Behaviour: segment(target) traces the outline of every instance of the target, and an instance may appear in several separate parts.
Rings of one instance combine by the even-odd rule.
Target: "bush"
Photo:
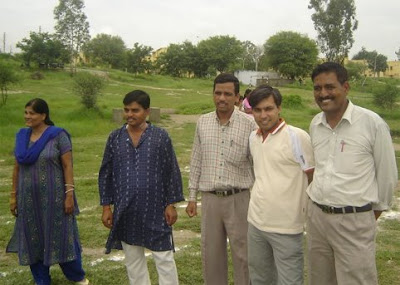
[[[376,106],[387,109],[392,110],[393,110],[396,104],[397,98],[398,97],[400,93],[400,89],[394,85],[389,84],[385,84],[381,86],[379,86],[374,88],[373,93],[373,101]]]
[[[302,107],[303,107],[302,98],[298,95],[290,95],[286,96],[282,96],[282,105],[284,108],[293,109],[298,109]]]
[[[36,80],[40,80],[44,79],[44,74],[42,72],[38,71],[35,72],[30,75],[30,77],[31,79]]]
[[[73,91],[81,97],[81,101],[84,106],[88,109],[97,107],[97,97],[100,93],[100,91],[105,87],[105,82],[103,78],[99,76],[86,72],[80,72],[75,75],[74,80]]]

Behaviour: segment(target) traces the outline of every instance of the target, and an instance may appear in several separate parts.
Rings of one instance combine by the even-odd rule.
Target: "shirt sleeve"
[[[175,153],[172,144],[171,140],[167,134],[165,133],[164,147],[165,163],[163,170],[165,170],[164,177],[167,191],[166,195],[167,199],[167,205],[179,202],[184,200],[183,193],[182,179],[181,174]]]
[[[197,124],[192,150],[190,166],[189,185],[189,202],[193,202],[197,201],[197,195],[199,184],[199,178],[200,180],[202,162],[201,157],[201,143],[199,133],[199,121]]]
[[[300,135],[301,144],[303,151],[304,159],[306,167],[305,166],[304,172],[308,172],[313,170],[315,166],[315,163],[313,150],[310,136],[304,131],[302,131]]]
[[[72,144],[69,136],[65,131],[61,131],[57,137],[58,141],[59,151],[60,149],[60,154],[62,155],[70,151],[72,151]]]
[[[112,166],[113,164],[113,154],[112,150],[113,132],[108,138],[103,156],[101,167],[100,167],[98,180],[100,200],[100,205],[109,205],[114,203],[114,199],[113,182],[112,184],[113,176],[112,178],[113,172]]]
[[[373,205],[373,210],[387,210],[390,206],[392,201],[393,193],[398,181],[398,175],[395,157],[395,154],[390,133],[389,128],[387,124],[383,122],[383,124],[378,125],[376,134],[375,143],[373,149],[373,155],[375,163],[375,172],[378,188],[378,194],[379,202]]]

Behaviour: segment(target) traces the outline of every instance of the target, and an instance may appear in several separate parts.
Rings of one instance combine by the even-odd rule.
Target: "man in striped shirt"
[[[201,220],[203,273],[205,284],[228,284],[227,245],[227,237],[229,240],[233,263],[235,284],[249,284],[249,279],[247,259],[247,213],[250,194],[249,189],[253,186],[254,178],[249,148],[249,135],[257,126],[253,118],[234,108],[235,104],[239,99],[239,80],[231,74],[220,74],[214,79],[213,98],[217,110],[200,117],[197,123],[191,158],[189,186],[189,201],[186,211],[190,218],[197,214],[197,193],[202,192]]]

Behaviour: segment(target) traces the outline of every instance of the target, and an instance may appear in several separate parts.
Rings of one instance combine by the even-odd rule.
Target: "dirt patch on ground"
[[[393,144],[394,146],[395,151],[400,151],[400,144],[393,143],[395,144]]]

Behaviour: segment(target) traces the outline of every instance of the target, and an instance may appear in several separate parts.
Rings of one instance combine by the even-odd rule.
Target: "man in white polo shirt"
[[[252,189],[248,213],[248,257],[251,285],[266,284],[303,284],[303,232],[305,220],[305,211],[307,198],[306,191],[307,186],[312,180],[314,161],[310,138],[306,132],[298,128],[287,125],[280,116],[282,97],[279,91],[267,85],[262,85],[254,90],[250,96],[249,101],[253,111],[254,118],[260,128],[250,135],[250,148],[254,164],[255,182]]]

